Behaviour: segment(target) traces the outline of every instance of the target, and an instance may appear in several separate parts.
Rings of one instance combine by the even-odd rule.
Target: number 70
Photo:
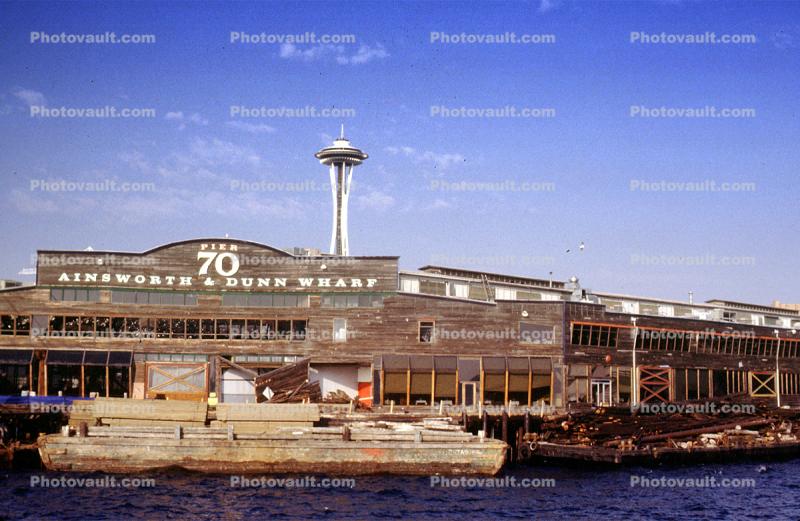
[[[211,263],[214,262],[214,270],[221,276],[233,276],[238,270],[240,265],[238,256],[230,252],[224,252],[200,251],[197,255],[198,260],[205,259],[199,270],[199,275],[207,275]],[[225,259],[230,259],[231,266],[229,270],[224,269],[224,264]]]

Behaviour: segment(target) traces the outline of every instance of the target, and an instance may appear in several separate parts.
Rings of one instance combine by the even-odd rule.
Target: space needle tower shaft
[[[352,146],[349,140],[344,137],[344,130],[343,125],[339,138],[335,139],[332,145],[321,150],[314,155],[321,163],[329,167],[330,182],[333,204],[333,223],[330,246],[330,253],[336,255],[349,256],[348,219],[348,205],[354,168],[362,163],[369,155]]]

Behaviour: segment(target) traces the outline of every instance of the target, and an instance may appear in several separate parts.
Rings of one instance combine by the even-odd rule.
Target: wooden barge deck
[[[495,475],[503,467],[508,449],[505,442],[471,434],[446,419],[426,419],[412,423],[376,421],[355,421],[333,426],[321,426],[320,406],[312,404],[221,404],[210,408],[206,403],[166,400],[136,400],[99,399],[76,403],[61,433],[42,436],[37,441],[42,462],[46,469],[65,471],[97,471],[126,473],[176,467],[210,473],[313,473],[359,475],[367,474],[446,475]]]
[[[503,467],[507,445],[497,440],[487,440],[463,433],[445,433],[421,430],[399,434],[382,429],[353,430],[343,429],[314,429],[283,433],[245,434],[236,435],[230,430],[206,428],[188,428],[145,429],[112,427],[89,427],[86,437],[55,434],[39,438],[39,450],[46,469],[64,471],[97,471],[127,473],[174,467],[196,471],[218,473],[314,473],[348,475],[384,474],[425,475],[437,474],[458,475],[495,475]]]

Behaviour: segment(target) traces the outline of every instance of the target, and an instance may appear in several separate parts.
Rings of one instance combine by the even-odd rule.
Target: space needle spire
[[[344,135],[344,125],[342,124],[339,138],[334,140],[332,145],[324,148],[315,154],[320,163],[329,167],[331,191],[333,202],[333,226],[331,235],[330,254],[345,256],[349,255],[348,224],[348,205],[353,171],[355,167],[367,159],[368,155],[359,149],[353,147]]]

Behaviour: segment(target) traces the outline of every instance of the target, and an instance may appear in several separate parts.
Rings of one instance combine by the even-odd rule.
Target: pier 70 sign
[[[38,259],[39,284],[44,285],[179,289],[208,289],[258,291],[307,291],[317,289],[324,291],[378,291],[395,289],[393,282],[396,277],[396,258],[368,259],[312,256],[294,256],[282,251],[253,243],[205,242],[191,242],[165,246],[142,254],[131,254],[92,252],[40,252]]]

